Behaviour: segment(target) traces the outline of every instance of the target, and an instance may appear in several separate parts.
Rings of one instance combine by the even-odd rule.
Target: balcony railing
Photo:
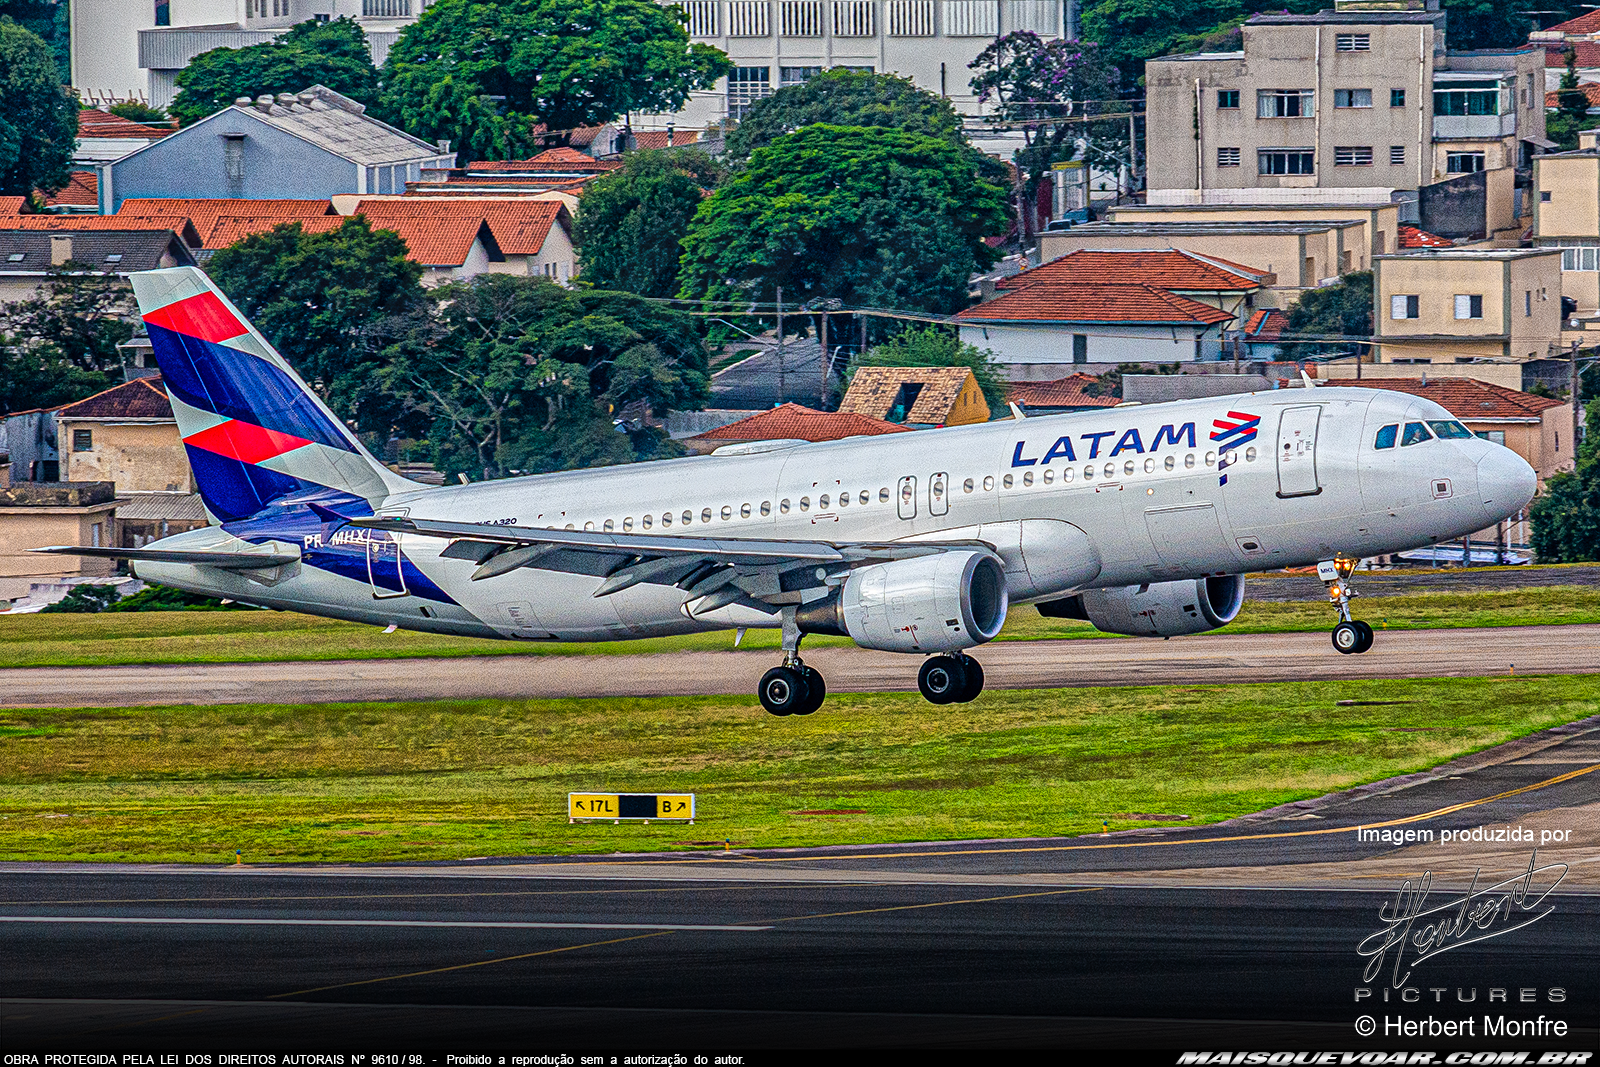
[[[1516,117],[1514,113],[1497,115],[1485,115],[1457,116],[1435,115],[1433,122],[1433,134],[1435,138],[1490,139],[1510,136],[1516,133]]]

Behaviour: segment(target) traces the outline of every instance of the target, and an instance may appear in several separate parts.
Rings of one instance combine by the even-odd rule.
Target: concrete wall
[[[1536,157],[1534,167],[1536,193],[1535,198],[1535,233],[1540,239],[1567,237],[1600,239],[1600,155],[1555,155]]]
[[[1274,222],[1311,223],[1357,221],[1363,224],[1361,231],[1343,230],[1345,247],[1362,265],[1353,269],[1367,269],[1372,255],[1396,252],[1400,207],[1397,203],[1325,204],[1299,205],[1274,203],[1256,204],[1116,207],[1108,210],[1108,219],[1117,222]]]
[[[175,422],[117,423],[88,420],[70,421],[62,418],[59,423],[59,440],[65,459],[64,481],[114,481],[119,493],[172,491],[195,492],[194,481]],[[86,452],[74,449],[74,430],[88,430],[92,436],[93,447]]]
[[[1413,364],[1365,363],[1360,366],[1359,378],[1415,378],[1424,373],[1430,377],[1459,377],[1470,378],[1511,389],[1521,389],[1523,384],[1522,364],[1509,362],[1457,364],[1446,357],[1437,362],[1421,367]],[[1354,362],[1328,363],[1319,368],[1320,376],[1332,379],[1353,379],[1359,377]]]
[[[54,545],[91,545],[96,543],[95,528],[99,528],[99,544],[109,546],[118,544],[114,514],[116,505],[112,502],[85,507],[9,507],[0,505],[0,598],[11,599],[26,595],[32,583],[70,576],[107,576],[114,573],[115,561],[101,558],[32,554],[29,549]]]
[[[1192,362],[1195,358],[1195,328],[1187,326],[1176,327],[1109,324],[1042,324],[1036,327],[962,325],[960,332],[962,341],[995,352],[998,363],[1013,365],[1044,364],[1066,365],[1062,375],[1086,367],[1074,365],[1074,334],[1087,336],[1087,363],[1114,364],[1125,362]]]
[[[1548,357],[1552,346],[1559,346],[1561,330],[1560,299],[1562,288],[1561,256],[1557,250],[1550,250],[1547,254],[1517,258],[1508,263],[1506,275],[1508,319],[1511,329],[1511,354],[1517,358],[1540,359]]]

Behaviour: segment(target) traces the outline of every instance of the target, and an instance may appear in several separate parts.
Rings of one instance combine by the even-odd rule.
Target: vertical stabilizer
[[[389,494],[417,487],[381,465],[319,400],[280,355],[198,268],[180,267],[131,274],[131,280],[199,490],[213,521],[226,522],[248,517],[287,497],[310,497],[331,503],[341,496],[358,498],[375,510]]]

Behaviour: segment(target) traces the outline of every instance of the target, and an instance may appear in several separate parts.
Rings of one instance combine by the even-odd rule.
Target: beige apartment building
[[[1534,168],[1535,243],[1542,248],[1560,248],[1562,258],[1562,294],[1576,301],[1578,315],[1588,317],[1600,312],[1600,152],[1593,148],[1536,157]]]
[[[1141,205],[1118,205],[1107,210],[1108,220],[1119,223],[1202,223],[1219,224],[1360,222],[1362,227],[1359,236],[1343,230],[1341,252],[1349,252],[1354,261],[1363,264],[1351,269],[1367,269],[1372,255],[1397,251],[1401,205],[1389,199],[1339,198],[1334,194],[1312,202],[1278,203],[1152,203]]]
[[[1077,250],[1131,250],[1176,249],[1247,266],[1267,274],[1261,291],[1255,295],[1252,307],[1285,308],[1293,305],[1304,292],[1343,273],[1371,267],[1364,240],[1365,226],[1358,220],[1270,223],[1141,222],[1095,223],[1040,235],[1040,262],[1049,262]]]
[[[1557,249],[1523,249],[1451,248],[1374,257],[1374,337],[1380,363],[1429,364],[1470,364],[1480,361],[1518,363],[1550,357],[1560,343],[1561,251]]]
[[[1335,188],[1381,190],[1414,189],[1468,173],[1529,165],[1536,145],[1544,145],[1543,50],[1532,47],[1501,51],[1447,52],[1446,17],[1434,0],[1337,0],[1335,9],[1313,14],[1257,14],[1243,24],[1241,51],[1166,57],[1146,62],[1150,145],[1148,187],[1155,190],[1278,189]]]

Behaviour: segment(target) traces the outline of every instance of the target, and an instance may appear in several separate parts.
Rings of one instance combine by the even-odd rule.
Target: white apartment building
[[[969,63],[996,38],[1023,29],[1049,39],[1075,33],[1079,0],[679,0],[692,40],[725,50],[737,68],[713,88],[697,93],[677,115],[634,116],[635,128],[708,128],[741,116],[753,102],[823,70],[838,67],[896,74],[912,79],[918,87],[946,96],[965,115],[981,111],[971,91]],[[314,18],[355,17],[367,34],[375,65],[381,65],[402,29],[420,15],[431,0],[74,0],[71,11],[73,84],[90,102],[137,97],[163,107],[176,95],[176,75],[198,54],[216,47],[242,47],[268,41],[295,24]]]

